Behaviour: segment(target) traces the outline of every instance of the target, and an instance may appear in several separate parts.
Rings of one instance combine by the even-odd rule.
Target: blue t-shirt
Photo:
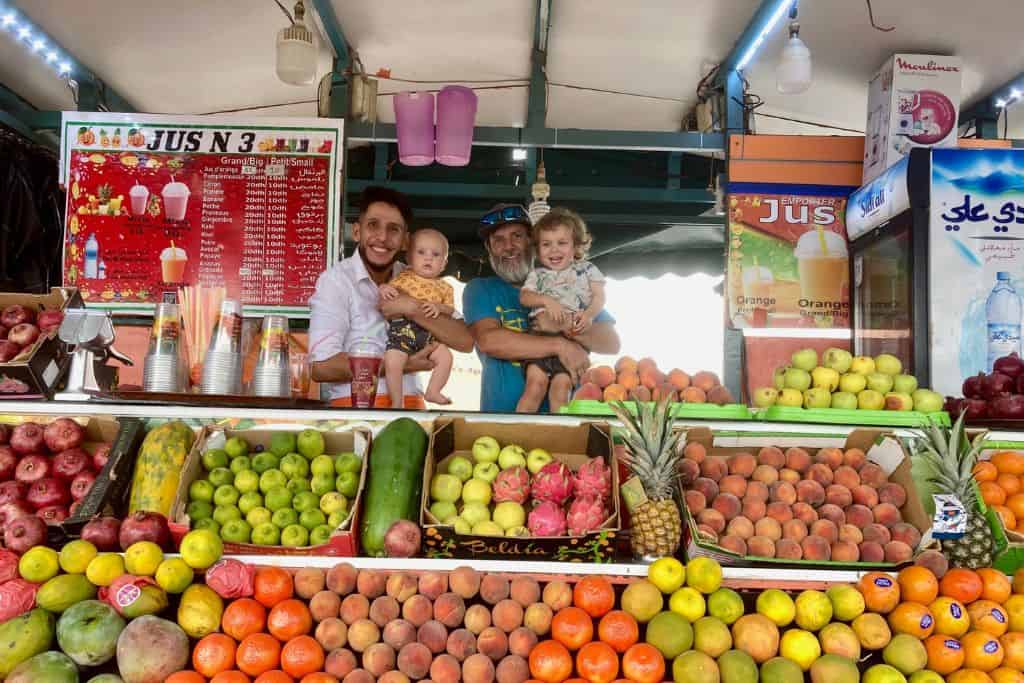
[[[529,328],[529,310],[519,303],[520,289],[497,277],[475,278],[464,288],[462,312],[466,324],[471,326],[482,319],[495,318],[503,328],[519,332],[526,332]],[[514,412],[525,387],[525,377],[520,363],[492,357],[477,349],[482,366],[480,410],[490,412]],[[595,320],[602,322],[614,322],[611,316],[603,310]]]

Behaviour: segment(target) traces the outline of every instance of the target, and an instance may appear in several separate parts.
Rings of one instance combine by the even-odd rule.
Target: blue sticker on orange
[[[961,646],[960,642],[954,639],[946,639],[944,642],[944,646],[952,650],[960,650]]]
[[[1005,617],[1003,613],[1000,609],[992,609],[991,612],[992,616],[997,622],[1001,623],[1005,623],[1006,621]]]
[[[959,605],[954,603],[950,605],[950,612],[954,618],[959,619],[963,617],[963,613]]]
[[[874,580],[875,585],[884,588],[890,588],[893,584],[892,580],[886,577],[879,577]]]
[[[922,617],[920,624],[921,628],[925,629],[932,627],[933,621],[931,614],[927,614]]]
[[[999,642],[992,640],[987,641],[983,648],[985,652],[989,654],[993,654],[999,650]]]

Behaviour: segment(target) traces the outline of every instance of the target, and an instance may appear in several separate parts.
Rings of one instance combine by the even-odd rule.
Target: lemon
[[[781,628],[789,625],[795,619],[796,608],[792,598],[786,593],[777,589],[770,589],[761,592],[756,601],[756,612],[769,619]]]
[[[180,551],[182,559],[193,569],[204,570],[210,567],[219,560],[223,552],[223,545],[220,536],[207,529],[199,529],[191,531],[185,535],[180,544]]]
[[[63,546],[59,554],[59,563],[64,572],[71,574],[81,574],[85,572],[90,562],[97,556],[98,552],[96,547],[91,542],[83,540],[75,540]]]
[[[798,626],[808,631],[816,632],[832,621],[833,613],[832,603],[824,593],[814,590],[805,590],[798,595],[795,602],[796,612],[795,620]]]
[[[125,573],[125,566],[123,558],[119,553],[99,553],[89,564],[85,573],[88,580],[93,584],[97,586],[108,586],[119,577]]]
[[[821,654],[819,641],[814,634],[804,630],[792,629],[785,632],[781,640],[779,654],[784,657],[797,663],[804,672],[808,671],[813,663]]]
[[[647,578],[665,594],[671,594],[683,586],[686,575],[685,567],[680,561],[671,557],[664,557],[657,560],[648,567]]]
[[[685,618],[692,624],[705,615],[706,605],[703,595],[695,589],[690,587],[683,587],[676,591],[670,596],[669,603],[669,609]]]
[[[727,625],[730,625],[744,615],[745,607],[742,597],[734,591],[728,588],[720,588],[707,598],[708,611],[710,615],[717,618]]]
[[[153,576],[163,559],[163,552],[158,545],[150,541],[139,541],[129,546],[125,552],[125,569],[130,573],[137,576]]]
[[[18,565],[19,572],[22,578],[32,583],[43,583],[57,575],[59,571],[59,557],[57,552],[44,546],[36,546],[27,551],[20,559]]]
[[[158,585],[168,593],[176,594],[182,593],[193,582],[193,571],[184,560],[177,558],[169,558],[162,561],[156,570],[155,579]]]
[[[712,594],[720,587],[722,579],[722,569],[719,563],[711,558],[699,557],[690,561],[686,567],[686,584],[706,595]]]

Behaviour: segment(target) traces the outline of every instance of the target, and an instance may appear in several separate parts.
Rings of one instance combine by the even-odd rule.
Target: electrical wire
[[[891,32],[895,30],[895,26],[884,27],[877,24],[874,17],[872,4],[872,0],[865,0],[867,7],[869,16],[869,20],[872,27],[873,28],[881,32]]]
[[[388,80],[402,83],[423,84],[429,85],[434,84],[469,83],[482,83],[487,84],[510,83],[518,83],[529,84],[529,78],[486,79],[457,79],[435,80],[408,79],[381,75],[378,71],[378,74],[370,75],[371,78],[375,78],[379,80]]]
[[[762,112],[757,114],[758,116],[806,125],[833,130],[846,132],[863,135],[864,131],[837,126],[789,117],[777,115],[767,114]]]
[[[281,0],[274,0],[274,1],[286,16],[290,22],[294,23],[294,19],[292,15],[280,1]]]
[[[615,90],[589,87],[551,81],[549,81],[549,86],[560,87],[575,90],[586,91],[626,96],[662,101],[668,101],[682,103],[687,103],[687,101],[682,99],[669,97],[630,92]]]

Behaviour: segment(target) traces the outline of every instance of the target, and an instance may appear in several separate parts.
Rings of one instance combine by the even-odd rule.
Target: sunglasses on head
[[[481,218],[480,222],[485,225],[493,225],[504,222],[522,222],[529,223],[528,215],[522,207],[517,205],[513,205],[487,213]]]

